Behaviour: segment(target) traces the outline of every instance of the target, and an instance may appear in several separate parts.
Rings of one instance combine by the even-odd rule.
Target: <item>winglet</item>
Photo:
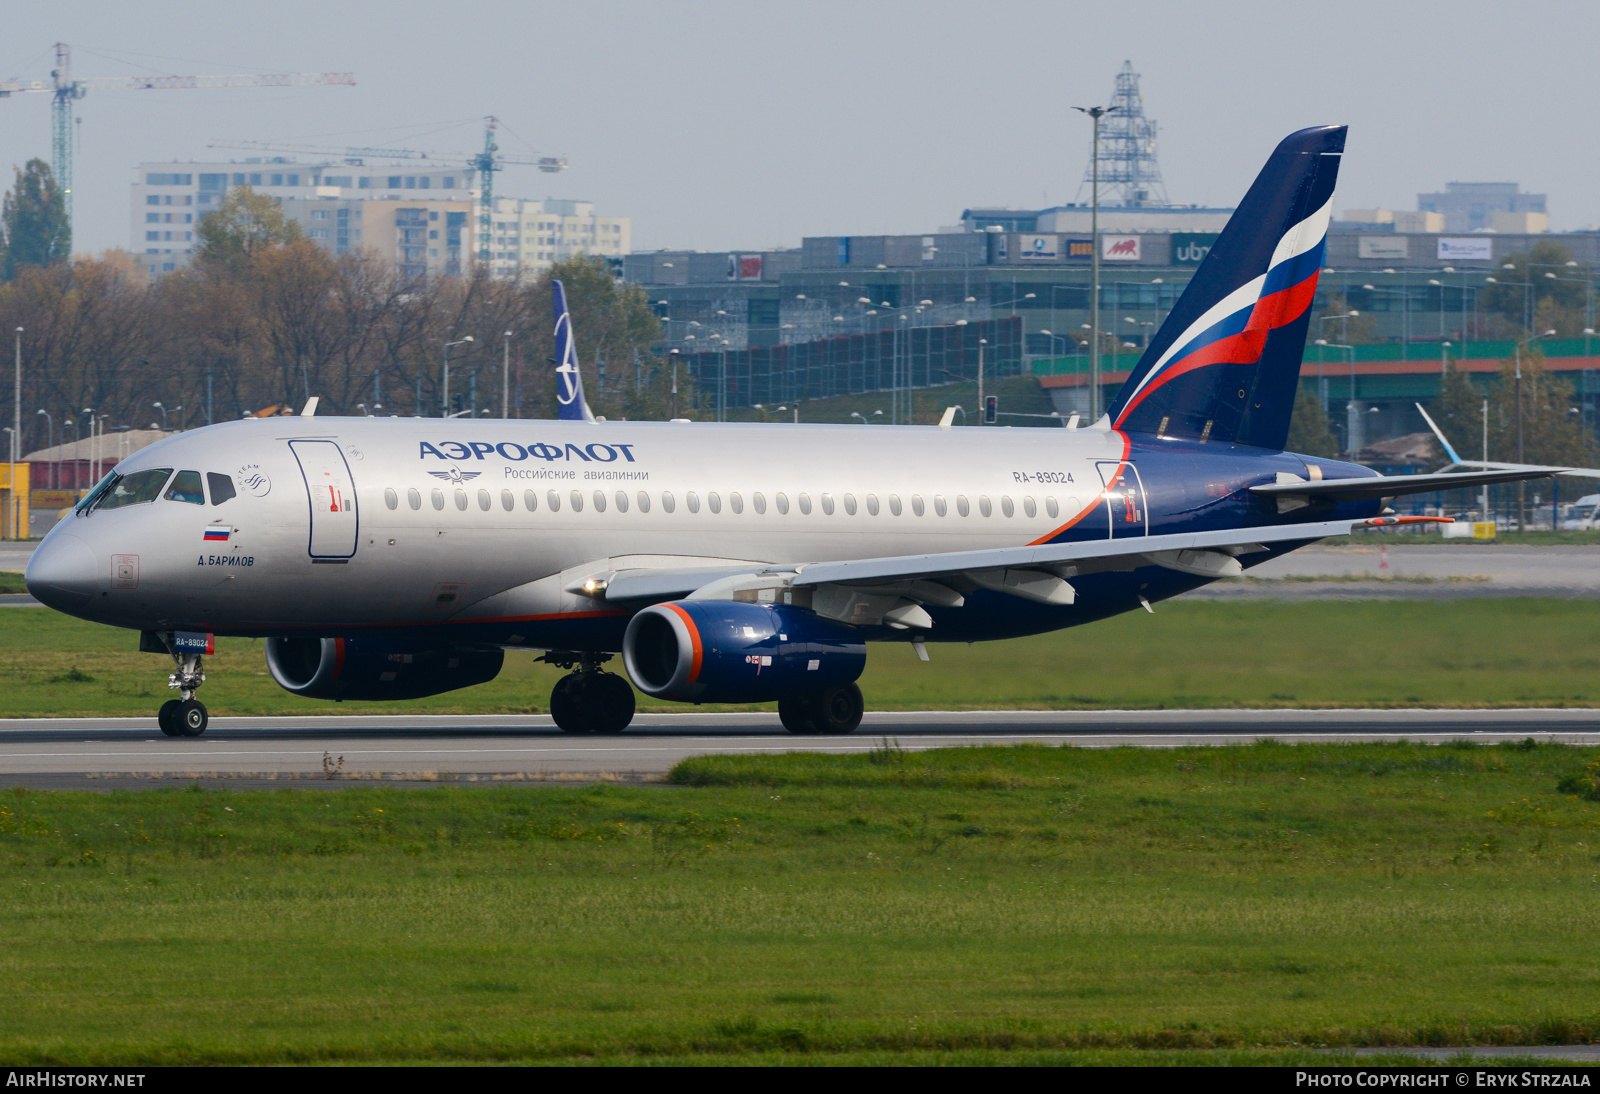
[[[948,430],[952,428],[956,407],[952,406],[946,408],[938,424],[941,429]]]
[[[595,421],[584,396],[580,371],[563,284],[560,280],[552,280],[552,288],[555,323],[555,340],[557,367],[559,419],[566,421]]]
[[[316,396],[310,396],[299,416],[309,418],[315,415],[317,406],[320,398]]]
[[[1448,441],[1443,433],[1419,402],[1414,404],[1433,433],[1440,442],[1445,452],[1454,465],[1462,462],[1461,458]]]

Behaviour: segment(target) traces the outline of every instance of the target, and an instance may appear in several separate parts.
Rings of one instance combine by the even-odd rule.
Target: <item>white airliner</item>
[[[282,687],[311,699],[388,700],[427,696],[493,679],[507,649],[530,649],[573,671],[557,683],[549,704],[558,726],[570,732],[617,732],[633,717],[633,690],[601,666],[619,652],[632,683],[652,697],[688,702],[773,702],[792,733],[849,732],[860,722],[866,641],[942,642],[1006,638],[1074,626],[1145,607],[1352,526],[1408,520],[1383,514],[1387,497],[1551,475],[1554,467],[1382,478],[1364,467],[1283,452],[1345,131],[1333,125],[1296,132],[1279,145],[1105,417],[1086,429],[1024,429],[596,422],[585,406],[562,289],[556,285],[561,421],[282,417],[226,423],[176,435],[126,458],[46,538],[32,557],[25,581],[38,600],[77,617],[141,631],[140,648],[174,658],[160,726],[172,737],[202,734],[208,713],[195,697],[216,635],[265,637],[268,669]]]

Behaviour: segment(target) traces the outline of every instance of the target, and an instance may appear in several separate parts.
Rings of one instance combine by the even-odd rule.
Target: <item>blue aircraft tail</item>
[[[1323,260],[1332,196],[1346,134],[1345,125],[1304,129],[1285,138],[1273,153],[1107,412],[1112,428],[1171,437],[1239,443],[1280,451],[1287,437],[1313,301]]]
[[[563,283],[559,280],[553,280],[552,284],[555,324],[556,369],[558,384],[557,394],[560,420],[583,421],[595,421],[584,396],[581,375]]]

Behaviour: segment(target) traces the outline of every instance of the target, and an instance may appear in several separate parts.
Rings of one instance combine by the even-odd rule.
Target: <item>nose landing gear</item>
[[[635,711],[635,699],[632,688],[622,676],[601,671],[599,666],[612,657],[608,654],[570,653],[553,651],[544,655],[543,660],[561,667],[577,669],[558,680],[552,691],[550,702],[550,712],[558,727],[569,733],[621,733],[630,723]]]
[[[197,689],[204,682],[203,659],[200,654],[171,651],[177,670],[169,675],[168,687],[179,691],[181,698],[167,701],[158,711],[158,723],[163,733],[169,736],[197,737],[204,733],[208,725],[208,713],[205,706],[194,697]]]

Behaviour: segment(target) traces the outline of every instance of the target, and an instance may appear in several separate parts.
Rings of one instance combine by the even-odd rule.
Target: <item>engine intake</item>
[[[866,646],[858,631],[792,608],[733,601],[685,600],[649,606],[632,617],[623,640],[623,660],[629,676],[640,690],[656,698],[698,702],[766,702],[814,692],[858,679],[865,667]]]
[[[269,638],[266,643],[266,662],[273,679],[287,691],[310,698],[342,700],[401,700],[425,697],[494,680],[503,664],[503,652],[429,646],[376,639],[353,639],[292,636]]]

